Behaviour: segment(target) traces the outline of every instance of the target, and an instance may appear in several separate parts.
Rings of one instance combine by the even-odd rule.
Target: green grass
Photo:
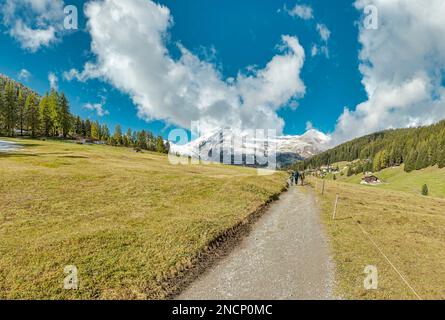
[[[164,284],[177,266],[189,264],[215,237],[244,219],[273,196],[280,192],[285,184],[286,174],[280,173],[269,176],[258,176],[256,170],[232,166],[214,165],[170,165],[166,155],[146,152],[138,155],[129,149],[104,146],[89,146],[63,142],[28,140],[13,140],[23,145],[24,149],[16,153],[0,155],[0,299],[162,299],[169,293]],[[64,270],[65,265],[75,265],[79,273],[79,290],[63,290]]]
[[[370,186],[370,188],[374,188],[390,190],[396,190],[419,195],[421,194],[422,185],[427,184],[429,191],[429,196],[434,197],[445,198],[445,168],[440,169],[436,167],[430,167],[425,169],[413,171],[409,173],[405,172],[402,165],[401,167],[388,168],[374,174],[381,179],[383,183],[377,186]],[[363,175],[356,175],[349,177],[337,175],[337,179],[341,181],[358,184],[361,182]]]
[[[322,180],[311,178],[310,182],[319,196],[323,211],[322,218],[329,236],[336,267],[338,294],[346,299],[417,299],[414,295],[368,238],[363,233],[359,227],[358,222],[406,279],[422,299],[445,299],[445,199],[420,196],[421,181],[407,179],[407,175],[399,171],[398,175],[410,185],[405,187],[401,181],[398,186],[394,183],[391,188],[399,188],[408,192],[392,190],[387,187],[373,187],[358,185],[355,177],[351,178],[352,183],[325,180],[325,193],[321,196]],[[378,290],[365,290],[363,283],[365,277],[364,268],[370,264],[378,268]],[[429,169],[436,172],[432,175],[428,169],[416,175],[430,178],[430,184],[435,190],[434,178],[438,170]],[[339,200],[336,220],[332,219],[334,205],[337,193]],[[419,185],[418,191],[411,190],[414,185]],[[387,178],[390,174],[381,176]],[[415,177],[416,173],[408,177]]]

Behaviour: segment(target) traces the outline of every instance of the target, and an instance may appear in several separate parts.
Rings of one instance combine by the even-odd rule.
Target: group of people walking
[[[301,185],[303,186],[304,184],[305,176],[304,172],[294,171],[292,171],[290,176],[289,178],[291,187],[293,185],[298,185],[299,181],[301,181]]]

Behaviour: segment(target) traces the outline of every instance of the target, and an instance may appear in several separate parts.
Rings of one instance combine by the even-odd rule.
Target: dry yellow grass
[[[374,188],[335,181],[326,181],[324,197],[321,193],[322,180],[311,179],[311,185],[317,189],[323,208],[323,220],[330,238],[337,270],[338,293],[345,298],[354,299],[418,299],[361,230],[357,223],[365,230],[422,299],[445,299],[445,199],[425,197],[397,191]],[[364,269],[368,265],[375,265],[378,270],[378,290],[365,290],[363,283],[365,278]],[[337,193],[340,197],[336,220],[332,220],[333,209]]]
[[[7,299],[105,299],[143,299],[164,298],[166,293],[161,281],[179,264],[188,263],[219,234],[244,219],[273,195],[279,193],[285,184],[286,175],[282,172],[271,176],[257,176],[256,170],[232,166],[214,165],[174,166],[169,164],[166,155],[151,153],[136,154],[129,149],[100,146],[86,146],[69,143],[25,140],[14,140],[24,145],[24,149],[14,154],[0,154],[0,298]],[[79,290],[63,290],[64,270],[65,265],[76,265],[79,273]]]

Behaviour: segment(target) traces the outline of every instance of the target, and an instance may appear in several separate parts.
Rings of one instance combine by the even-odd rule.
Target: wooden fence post
[[[336,216],[337,209],[339,198],[339,194],[337,194],[336,197],[334,208],[333,215],[332,219],[335,220]]]
[[[322,193],[320,194],[324,195],[325,184],[325,180],[323,178],[322,189]]]

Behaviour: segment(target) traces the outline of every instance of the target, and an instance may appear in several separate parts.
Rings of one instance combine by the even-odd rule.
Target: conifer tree
[[[408,172],[415,170],[415,168],[417,157],[417,152],[416,154],[415,150],[411,150],[407,157],[406,156],[405,165],[405,171]]]
[[[381,166],[382,161],[380,160],[382,159],[381,155],[382,155],[380,151],[379,154],[378,152],[374,158],[373,163],[373,172],[377,172],[381,170],[382,169]]]
[[[113,136],[113,140],[116,145],[122,145],[122,133],[121,126],[116,124]]]
[[[428,186],[425,184],[422,186],[421,194],[424,196],[428,196],[429,192]]]
[[[88,118],[85,122],[85,130],[84,130],[85,132],[84,137],[87,139],[91,139],[91,122]]]
[[[439,168],[445,168],[445,141],[439,149],[438,152],[438,159],[437,163]]]
[[[39,106],[39,112],[40,120],[42,128],[42,133],[46,136],[50,136],[50,134],[52,130],[53,124],[53,120],[51,116],[51,112],[49,102],[49,97],[47,93],[41,100]]]
[[[75,134],[80,135],[82,135],[82,121],[80,117],[78,116],[77,116],[74,122],[74,130]]]
[[[128,146],[132,147],[134,143],[133,141],[133,137],[131,128],[128,128],[126,135],[126,139],[127,145],[125,146],[129,147]]]
[[[55,136],[59,136],[60,122],[59,113],[60,115],[59,108],[59,98],[58,94],[55,90],[51,90],[51,92],[49,95],[48,102],[50,111],[52,127],[53,135]]]
[[[155,138],[153,134],[150,132],[146,132],[147,142],[147,149],[151,151],[156,151],[157,147],[157,143]]]
[[[94,140],[100,140],[100,126],[98,122],[96,121],[92,123],[91,128],[91,138]]]
[[[147,150],[148,149],[147,140],[147,135],[145,131],[146,130],[141,130],[143,131],[138,132],[137,145],[139,148]]]
[[[104,124],[103,126],[102,124],[101,133],[101,140],[105,142],[107,142],[110,137],[110,132],[106,124]]]
[[[27,98],[25,104],[25,108],[27,123],[28,130],[32,131],[31,132],[31,136],[35,138],[39,129],[39,112],[35,95],[32,93],[27,96]]]
[[[59,117],[58,117],[60,129],[64,138],[66,138],[71,128],[71,117],[69,105],[68,101],[64,93],[62,93],[60,97],[58,111],[59,109]]]
[[[161,136],[158,136],[156,139],[156,151],[160,153],[165,153],[165,147],[163,139]]]
[[[5,88],[5,117],[6,131],[8,136],[14,136],[15,134],[16,116],[17,111],[16,108],[16,94],[14,84],[10,81]]]
[[[4,99],[4,95],[0,87],[0,134],[4,134],[5,133],[6,125],[6,116],[5,118],[6,108]]]
[[[23,136],[23,129],[25,122],[25,98],[21,89],[19,89],[18,97],[17,102],[17,109],[18,123],[20,131],[20,135]]]

